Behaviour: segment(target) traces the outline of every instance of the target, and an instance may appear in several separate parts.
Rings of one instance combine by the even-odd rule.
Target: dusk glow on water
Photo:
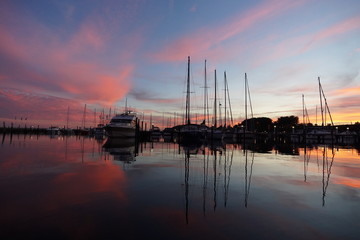
[[[358,239],[360,228],[360,175],[359,148],[318,145],[305,148],[293,145],[284,145],[267,146],[234,144],[185,146],[170,142],[145,142],[137,144],[133,141],[98,139],[86,137],[33,135],[4,135],[0,149],[0,210],[1,239],[30,238],[73,239],[115,238],[140,239],[151,237],[162,239],[238,239],[242,238],[273,239]]]

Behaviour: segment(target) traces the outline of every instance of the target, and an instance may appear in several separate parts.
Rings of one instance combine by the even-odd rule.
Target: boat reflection
[[[138,149],[137,145],[138,145],[135,139],[136,138],[108,138],[104,145],[103,146],[103,150],[111,155],[112,155],[114,160],[123,162],[127,164],[129,164],[135,161],[136,161],[136,157],[138,153]]]

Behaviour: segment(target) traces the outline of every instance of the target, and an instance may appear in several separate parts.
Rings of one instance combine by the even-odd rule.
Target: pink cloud
[[[360,28],[360,16],[357,16],[350,18],[343,21],[339,23],[332,25],[332,26],[321,31],[312,36],[312,38],[308,45],[305,47],[304,51],[308,50],[312,45],[318,44],[323,41],[327,39],[329,39],[339,35],[344,34],[353,30],[358,29]]]
[[[138,33],[126,35],[123,40],[134,43],[119,54],[109,54],[107,58],[101,57],[113,52],[107,45],[111,39],[111,35],[101,19],[97,17],[89,18],[73,33],[68,36],[59,35],[58,31],[49,29],[28,17],[17,16],[22,24],[0,24],[0,61],[2,66],[0,66],[2,87],[7,87],[30,90],[55,95],[81,99],[90,103],[96,102],[109,105],[123,98],[131,88],[131,79],[135,66],[130,62],[135,50],[138,46],[141,37]],[[108,61],[117,62],[113,66],[109,66]],[[30,33],[25,29],[31,29]]]
[[[176,40],[164,48],[158,53],[155,54],[155,59],[162,61],[183,61],[185,55],[191,55],[196,58],[202,56],[207,56],[210,51],[210,55],[214,55],[213,52],[217,52],[216,48],[218,48],[221,43],[249,29],[260,22],[278,15],[302,4],[307,1],[270,0],[272,1],[265,1],[254,8],[234,18],[229,22],[223,24],[216,27],[200,29],[193,33],[188,34],[187,36]]]
[[[98,49],[104,46],[105,41],[104,36],[97,27],[96,25],[90,24],[84,24],[79,30],[79,32],[74,36],[73,37],[69,45],[73,45],[75,49],[81,49],[84,45],[87,46],[94,47],[92,48]]]

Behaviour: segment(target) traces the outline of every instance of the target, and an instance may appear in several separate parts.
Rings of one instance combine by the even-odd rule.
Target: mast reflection
[[[226,147],[225,150],[225,154],[224,173],[224,207],[226,207],[228,198],[229,187],[230,183],[231,169],[233,161],[234,149],[233,147],[231,150],[231,155],[229,151],[226,151]],[[229,160],[229,164],[228,162]]]
[[[305,146],[304,149],[304,158],[303,156],[304,160],[303,158],[304,166],[304,182],[307,182],[307,178],[308,166],[310,160],[311,154],[310,148],[309,150],[307,150],[307,146]]]
[[[207,188],[208,177],[209,159],[209,154],[207,153],[205,147],[202,152],[203,152],[203,215],[205,218],[206,214],[206,206]]]
[[[186,224],[190,223],[189,222],[188,214],[189,208],[189,167],[190,153],[190,149],[188,148],[184,148],[185,152],[185,174],[184,178],[185,194],[185,212]]]
[[[325,200],[326,192],[329,184],[330,174],[331,176],[331,171],[333,164],[335,156],[335,154],[334,147],[331,147],[331,159],[329,164],[328,149],[328,147],[324,146],[323,151],[323,160],[322,179],[322,188],[323,192],[322,199],[322,205],[324,208],[325,204]]]
[[[248,150],[249,149],[244,149],[245,163],[245,195],[244,204],[247,209],[248,204],[248,200],[250,192],[251,182],[253,167],[254,159],[254,155],[255,155],[254,151]],[[248,151],[251,151],[251,158],[250,169],[250,173],[248,177]]]

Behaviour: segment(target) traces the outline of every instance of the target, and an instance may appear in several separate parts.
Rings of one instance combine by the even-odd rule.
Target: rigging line
[[[322,103],[322,99],[321,90],[322,86],[321,88],[320,77],[318,77],[319,92],[320,100],[320,107],[322,118],[322,126],[324,126],[324,111]]]
[[[305,109],[308,123],[310,123],[310,120],[308,112],[306,107],[305,105]]]
[[[249,86],[247,83],[247,88],[249,99],[250,108],[251,112],[251,116],[253,119],[253,111],[251,99]]]
[[[328,106],[327,100],[324,93],[322,86],[321,89],[325,103],[325,107],[327,107],[324,109],[327,109],[329,114],[329,115],[332,125],[334,125],[333,122],[329,107]]]
[[[227,79],[226,78],[226,83],[228,98],[230,113],[231,121],[231,125],[233,125],[233,117],[232,112],[230,99],[229,90]]]

